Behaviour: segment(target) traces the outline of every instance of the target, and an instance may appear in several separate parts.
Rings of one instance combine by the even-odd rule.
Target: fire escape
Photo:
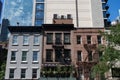
[[[77,64],[78,65],[78,74],[80,74],[83,73],[85,78],[87,78],[86,80],[88,80],[88,78],[91,78],[90,76],[91,76],[91,70],[94,65],[97,64],[98,61],[98,54],[96,49],[97,49],[97,45],[96,44],[84,44],[84,47],[86,50],[88,54],[87,54],[86,58],[84,59],[84,61],[78,61]],[[89,55],[92,53],[92,58],[89,58]],[[92,53],[92,51],[95,53]],[[83,70],[82,72],[81,70]],[[92,79],[89,79],[92,80]],[[87,59],[89,59],[87,60]],[[79,76],[79,75],[78,75]]]

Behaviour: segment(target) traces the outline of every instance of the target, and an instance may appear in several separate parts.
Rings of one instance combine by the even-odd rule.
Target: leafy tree
[[[3,63],[0,67],[0,80],[4,80],[5,72],[6,63]]]
[[[120,61],[120,24],[118,24],[116,25],[111,27],[109,31],[110,32],[103,32],[105,33],[101,32],[101,33],[108,42],[106,46],[100,45],[98,50],[100,51],[101,50],[105,53],[101,56],[100,60],[97,65],[95,65],[92,69],[94,77],[96,74],[103,74],[109,70],[114,66],[115,66],[116,62]]]

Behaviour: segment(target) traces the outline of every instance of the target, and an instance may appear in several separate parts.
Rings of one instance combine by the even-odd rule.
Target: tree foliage
[[[115,66],[116,62],[120,61],[120,24],[118,24],[116,25],[111,27],[109,31],[110,32],[103,32],[105,33],[101,32],[101,36],[102,34],[104,37],[108,42],[106,46],[99,47],[98,51],[99,50],[102,50],[104,53],[101,58],[97,65],[95,65],[92,69],[94,77],[96,74],[103,74],[108,71],[108,70],[114,66]]]

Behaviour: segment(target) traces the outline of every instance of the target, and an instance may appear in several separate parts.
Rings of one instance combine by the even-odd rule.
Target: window
[[[97,36],[98,45],[99,44],[103,43],[102,42],[101,40],[102,40],[101,36]]]
[[[10,69],[9,76],[10,80],[12,78],[14,78],[14,73],[15,69]]]
[[[21,78],[25,78],[26,76],[26,69],[21,69]]]
[[[56,62],[60,62],[62,58],[62,50],[58,49],[56,49],[55,52],[55,60]]]
[[[22,61],[26,61],[27,59],[27,51],[22,51]]]
[[[66,44],[70,44],[70,33],[64,33],[64,43]]]
[[[16,61],[16,51],[12,51],[11,54],[11,61]]]
[[[91,44],[91,36],[87,36],[87,44]]]
[[[67,19],[72,19],[71,14],[67,14]]]
[[[61,56],[65,58],[64,59],[65,63],[70,63],[71,61],[71,50],[69,49],[65,49],[64,52],[64,56]]]
[[[34,38],[34,45],[39,45],[39,36],[35,35]]]
[[[52,52],[54,51],[50,50],[46,50],[46,62],[52,62],[53,61],[52,58]]]
[[[38,51],[33,51],[33,61],[38,61]]]
[[[29,43],[29,39],[28,35],[24,35],[23,38],[23,45],[28,45]]]
[[[91,50],[88,54],[88,61],[92,61],[92,52]]]
[[[81,55],[81,51],[77,51],[77,57],[78,61],[82,61]]]
[[[13,45],[17,45],[18,43],[18,36],[17,35],[13,35],[12,43]]]
[[[32,69],[32,78],[37,78],[37,69]]]
[[[114,67],[116,68],[112,68],[112,77],[116,78],[120,78],[120,68],[118,67]]]
[[[61,33],[56,33],[55,36],[55,44],[61,44],[62,42],[61,38],[62,39]]]
[[[53,18],[56,19],[58,18],[58,15],[57,14],[53,14]]]
[[[53,34],[51,33],[47,33],[47,39],[46,40],[47,44],[52,44],[53,42]]]
[[[77,35],[77,44],[81,44],[81,36],[79,35]]]

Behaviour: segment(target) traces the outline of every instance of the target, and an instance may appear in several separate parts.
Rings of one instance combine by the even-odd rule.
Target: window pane
[[[9,76],[9,78],[14,78],[14,73],[15,69],[10,69]]]
[[[37,45],[39,44],[39,36],[34,36],[34,44]]]
[[[33,69],[32,72],[32,78],[37,78],[37,69]]]
[[[52,58],[52,52],[54,51],[50,50],[46,50],[46,62],[52,62],[53,61]]]
[[[88,54],[88,61],[92,61],[92,52],[91,50]]]
[[[16,59],[16,51],[12,51],[11,54],[11,61],[15,61]]]
[[[33,61],[38,61],[38,51],[33,51]]]
[[[87,44],[91,44],[91,36],[87,36]]]
[[[53,43],[53,34],[51,33],[47,33],[47,39],[46,40],[47,44],[49,44]]]
[[[97,36],[98,44],[101,44],[103,42],[101,40],[101,36]]]
[[[16,35],[13,36],[12,44],[14,45],[18,44],[18,36]]]
[[[77,51],[77,55],[78,59],[77,57],[78,61],[81,61],[82,60],[81,55],[81,51]]]
[[[56,33],[55,36],[55,44],[61,44],[62,42],[62,38],[61,33]]]
[[[65,64],[66,63],[70,63],[71,61],[71,50],[67,49],[65,49],[64,52],[64,57],[63,55],[64,59]]]
[[[25,78],[26,73],[26,69],[21,69],[21,78]]]
[[[27,57],[27,51],[22,51],[22,61],[26,61]]]
[[[77,35],[77,44],[81,44],[81,36],[79,35]]]
[[[24,37],[23,35],[23,43],[24,45],[28,45],[29,43],[29,38],[26,34]]]
[[[56,62],[60,62],[62,58],[62,50],[57,49],[59,50],[57,50],[56,48],[55,53],[55,60]]]
[[[65,33],[64,36],[64,43],[70,43],[70,34],[69,33]]]

